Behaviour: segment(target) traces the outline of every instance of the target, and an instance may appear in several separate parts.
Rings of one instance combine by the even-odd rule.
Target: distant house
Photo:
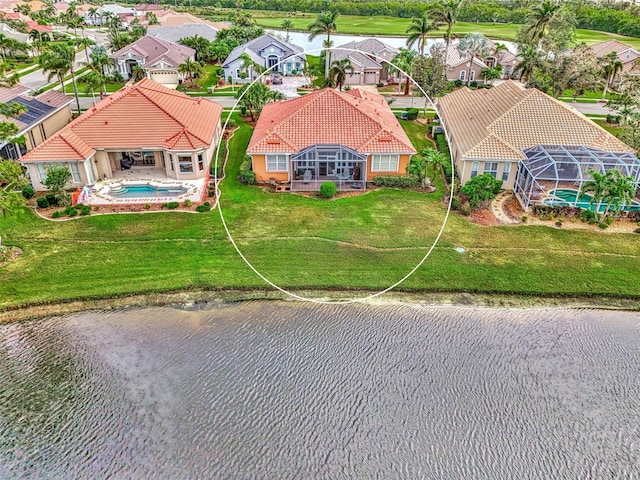
[[[0,23],[0,34],[4,35],[4,36],[12,39],[22,43],[30,43],[31,40],[28,34],[19,32],[11,27],[5,23]]]
[[[198,24],[194,23],[186,23],[179,26],[157,27],[152,27],[148,29],[148,34],[170,42],[178,43],[181,39],[198,36],[206,39],[210,41],[214,41],[218,30],[210,25],[203,23]]]
[[[377,39],[370,38],[357,42],[350,42],[340,46],[332,52],[332,61],[338,59],[349,57],[354,68],[354,76],[348,76],[345,83],[349,85],[366,84],[375,84],[381,81],[387,80],[388,76],[384,68],[385,64],[392,61],[399,51],[395,48]],[[357,52],[352,52],[348,50],[357,50]],[[345,49],[343,52],[337,49]],[[362,58],[364,56],[369,59]]]
[[[492,53],[483,58],[475,56],[471,64],[471,68],[469,68],[469,63],[470,57],[461,55],[458,49],[459,41],[452,41],[448,49],[446,74],[449,81],[461,80],[465,83],[475,81],[479,83],[485,83],[481,73],[484,68],[502,66],[503,78],[508,78],[514,73],[518,60],[516,55],[508,51],[502,51],[497,55]],[[494,42],[488,41],[493,52]],[[444,45],[441,46],[444,50]]]
[[[70,105],[73,99],[53,89],[34,97],[28,94],[29,88],[19,85],[9,88],[0,88],[0,103],[18,103],[27,107],[27,112],[15,118],[11,118],[0,115],[0,121],[14,123],[19,129],[19,135],[25,138],[25,145],[6,143],[0,145],[0,158],[18,159],[27,152],[32,150],[57,132],[71,121],[72,115]]]
[[[597,58],[602,58],[613,52],[615,52],[623,66],[622,73],[630,73],[633,69],[637,70],[635,60],[640,58],[640,52],[628,45],[615,40],[604,41],[590,46],[589,48]]]
[[[283,41],[272,35],[266,34],[234,48],[222,65],[224,70],[225,79],[232,77],[234,83],[249,83],[258,77],[259,73],[249,69],[246,73],[241,55],[246,54],[255,62],[266,68],[277,67],[277,71],[287,74],[301,72],[304,68],[306,61],[306,57],[301,47]]]
[[[365,189],[367,181],[371,181],[377,175],[405,175],[410,157],[417,152],[385,100],[382,96],[355,88],[347,92],[339,92],[329,87],[298,98],[269,104],[263,108],[246,152],[252,157],[252,167],[258,181],[262,182],[277,181],[290,183],[291,190],[318,190],[324,181],[333,181],[340,190]]]
[[[140,66],[147,77],[161,84],[176,87],[180,82],[183,76],[178,71],[178,67],[188,59],[194,60],[195,50],[185,46],[163,40],[151,35],[146,35],[109,56],[115,60],[118,72],[126,79],[131,78],[133,70],[136,66]]]
[[[92,16],[88,11],[83,14],[84,21],[87,25],[98,26],[103,25],[108,15],[129,15],[138,16],[140,14],[135,7],[124,7],[114,4],[105,4],[98,9],[96,15]]]
[[[142,175],[154,173],[154,178],[163,177],[179,180],[195,180],[207,177],[215,148],[222,134],[220,117],[223,108],[218,104],[206,99],[194,99],[182,93],[167,88],[149,79],[144,79],[136,84],[126,87],[107,97],[19,160],[27,167],[35,190],[46,190],[42,182],[46,177],[46,165],[63,165],[68,167],[72,174],[72,183],[78,187],[118,175],[123,168],[140,171]]]
[[[622,156],[633,153],[632,149],[573,108],[533,88],[527,89],[518,83],[509,80],[491,89],[471,90],[465,87],[439,98],[436,108],[445,131],[458,176],[463,185],[475,176],[487,173],[503,181],[503,188],[512,189],[519,184],[521,192],[524,188],[531,195],[534,188],[540,192],[544,190],[539,177],[537,183],[529,183],[525,188],[519,180],[532,167],[527,162],[536,151],[555,152],[556,157],[544,158],[555,164],[541,162],[537,165],[541,174],[546,168],[549,175],[555,175],[556,183],[564,179],[573,185],[584,180],[587,168],[597,167],[599,161],[618,154]],[[587,159],[587,164],[579,164],[574,160],[579,156]],[[632,172],[640,178],[640,163]],[[563,154],[566,161],[559,160]]]

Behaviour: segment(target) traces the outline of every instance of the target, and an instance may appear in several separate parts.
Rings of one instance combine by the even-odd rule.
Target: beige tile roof
[[[248,153],[256,153],[279,152],[294,153],[316,144],[340,144],[362,153],[415,153],[415,150],[406,134],[384,99],[380,95],[355,89],[347,93],[328,88],[298,98],[269,104],[265,106],[258,120],[247,150]]]
[[[516,82],[507,81],[491,89],[481,89],[473,91],[466,88],[459,89],[438,99],[437,110],[450,136],[464,158],[491,159],[514,159],[525,158],[521,150],[540,144],[552,144],[585,146],[617,152],[634,152],[631,148],[571,107],[535,89],[526,89]]]

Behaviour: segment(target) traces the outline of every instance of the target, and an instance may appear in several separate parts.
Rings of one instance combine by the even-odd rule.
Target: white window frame
[[[184,174],[190,174],[196,172],[194,168],[192,155],[188,154],[177,154],[178,165],[178,169],[179,173]],[[187,170],[183,170],[182,165],[189,165],[191,169]],[[188,157],[189,161],[185,161]]]
[[[82,182],[79,169],[77,163],[70,163],[69,166],[70,171],[72,175],[72,179],[73,183],[80,183]],[[75,167],[75,172],[74,170]]]
[[[470,82],[475,81],[475,70],[471,69],[470,72],[469,76],[469,80]]]
[[[466,77],[466,70],[461,70],[459,76],[459,80],[464,81],[465,81]]]
[[[507,182],[509,179],[510,174],[511,170],[511,163],[504,163],[503,166],[502,176],[502,180],[503,182]]]
[[[37,163],[36,166],[38,173],[39,178],[41,183],[45,182],[47,177],[46,168],[48,164],[43,164]]]
[[[473,162],[472,162],[470,178],[473,178],[477,176],[479,171],[479,162],[475,161]]]
[[[265,157],[265,162],[266,172],[288,172],[288,155],[284,154],[266,154]]]
[[[399,164],[399,154],[373,154],[371,157],[371,172],[397,172]]]
[[[497,179],[499,164],[498,162],[485,162],[484,166],[483,173],[488,173],[492,175],[493,177]],[[491,168],[489,167],[494,167],[495,165],[495,168]]]

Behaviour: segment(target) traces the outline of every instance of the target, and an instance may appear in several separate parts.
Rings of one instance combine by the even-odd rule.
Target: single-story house
[[[218,29],[208,24],[204,23],[197,24],[193,23],[186,23],[179,26],[162,26],[149,28],[148,34],[170,42],[178,43],[181,39],[198,36],[206,39],[210,41],[214,41],[217,35]]]
[[[363,83],[361,84],[379,83],[377,82],[387,80],[388,76],[384,68],[385,63],[390,63],[399,52],[399,50],[375,38],[369,38],[364,40],[356,42],[352,42],[342,45],[336,48],[353,49],[365,54],[371,60],[377,64],[375,68],[370,69],[379,72],[377,80],[373,82],[373,76],[365,71],[361,68],[363,62],[359,61],[358,58],[353,58],[352,64],[354,65],[354,69],[360,72],[362,82],[353,82],[349,84]]]
[[[114,4],[105,4],[98,8],[96,15],[91,15],[87,10],[83,16],[84,21],[87,25],[96,26],[100,26],[104,24],[108,15],[112,15],[116,16],[122,14],[137,16],[141,15],[140,14],[135,7],[125,7]]]
[[[610,40],[598,43],[590,46],[589,48],[597,58],[602,58],[613,52],[615,52],[623,66],[622,73],[628,73],[637,69],[634,61],[640,57],[640,52],[629,45],[623,43],[616,40]],[[615,81],[619,81],[619,73],[614,80]]]
[[[144,79],[136,84],[126,87],[102,100],[53,136],[19,160],[27,167],[34,189],[41,191],[46,189],[42,183],[46,176],[46,165],[66,165],[71,171],[73,184],[79,187],[112,178],[124,169],[138,170],[143,177],[147,173],[176,180],[191,180],[207,178],[212,157],[222,134],[221,119],[222,106],[205,98],[195,99],[175,90],[167,88],[149,79]]]
[[[144,70],[146,77],[164,85],[176,87],[182,79],[182,74],[178,72],[178,67],[188,59],[195,60],[195,53],[194,49],[158,38],[151,35],[146,35],[109,56],[115,60],[118,72],[126,79],[131,78],[133,70],[138,65]]]
[[[367,181],[371,181],[376,175],[405,175],[411,157],[416,151],[397,119],[382,96],[355,88],[347,92],[339,92],[329,87],[298,98],[267,104],[260,115],[246,153],[252,156],[252,167],[258,182],[289,182],[291,190],[318,190],[324,181],[334,181],[340,190],[365,189]]]
[[[454,40],[449,46],[447,57],[446,73],[448,81],[453,81],[460,80],[466,83],[468,81],[475,81],[479,83],[485,83],[481,73],[484,68],[491,67],[502,66],[503,74],[503,78],[509,78],[515,71],[515,67],[518,62],[518,57],[510,51],[501,51],[497,54],[491,53],[482,59],[478,56],[474,57],[470,69],[469,64],[470,57],[461,55],[458,49],[459,44],[459,40]],[[494,51],[494,42],[489,41],[491,51]],[[442,44],[443,50],[446,46]]]
[[[71,121],[72,115],[70,105],[74,99],[54,90],[50,90],[34,97],[28,94],[29,88],[19,84],[10,88],[0,88],[0,103],[18,103],[27,107],[27,112],[20,115],[16,118],[11,118],[0,115],[0,121],[14,123],[19,129],[18,135],[24,137],[25,141],[23,145],[11,143],[0,144],[0,158],[17,159],[27,152],[32,150],[57,132]]]
[[[245,69],[244,63],[240,56],[245,53],[255,62],[266,68],[274,67],[274,69],[285,74],[294,74],[302,71],[305,67],[306,57],[301,47],[288,43],[269,34],[265,34],[233,49],[222,65],[226,81],[231,76],[234,83],[248,83],[256,79],[260,74],[249,68]]]
[[[369,57],[369,56],[357,51],[343,50],[339,47],[331,51],[330,62],[339,61],[348,58],[354,70],[347,74],[344,83],[346,85],[374,85],[381,81],[383,69],[383,65]]]
[[[446,135],[459,179],[463,185],[471,178],[486,172],[503,181],[503,188],[512,190],[517,182],[518,167],[528,158],[526,151],[538,146],[558,146],[569,152],[581,147],[589,149],[591,155],[599,156],[598,152],[633,153],[633,149],[596,124],[572,107],[551,97],[536,89],[528,89],[516,82],[509,80],[490,89],[471,90],[464,87],[439,98],[436,108]],[[547,148],[547,151],[560,151],[560,148]]]

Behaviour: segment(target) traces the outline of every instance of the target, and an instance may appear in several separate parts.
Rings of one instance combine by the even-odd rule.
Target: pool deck
[[[157,172],[146,172],[136,171],[137,175],[119,175],[112,179],[105,180],[98,182],[90,189],[84,189],[90,193],[80,197],[79,202],[88,205],[124,205],[154,203],[183,202],[189,200],[194,203],[201,202],[206,184],[206,178],[186,181],[169,178],[164,175],[160,177]],[[180,186],[186,188],[187,193],[173,197],[162,196],[144,197],[121,198],[113,197],[108,193],[113,186],[125,184],[149,184],[153,186],[163,187],[170,186]],[[145,173],[154,173],[146,177]]]

